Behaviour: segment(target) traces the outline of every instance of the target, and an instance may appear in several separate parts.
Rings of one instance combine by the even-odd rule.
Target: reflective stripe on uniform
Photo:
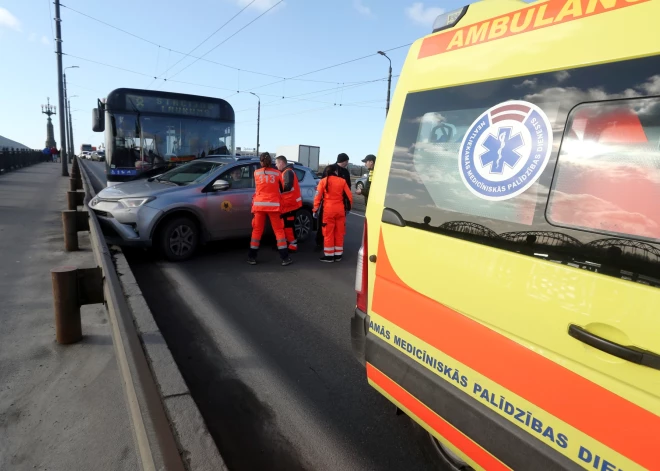
[[[301,202],[302,200],[302,198],[300,197],[296,199],[296,202]]]
[[[279,239],[278,238],[277,243],[278,248],[285,248],[287,247],[287,243],[286,239]]]
[[[335,254],[334,248],[324,248],[324,252],[326,256],[331,256]]]
[[[279,177],[280,175],[280,173],[278,172],[267,170],[264,173],[267,175],[271,175]]]
[[[254,206],[262,206],[275,207],[279,207],[280,205],[280,203],[274,202],[253,202]]]

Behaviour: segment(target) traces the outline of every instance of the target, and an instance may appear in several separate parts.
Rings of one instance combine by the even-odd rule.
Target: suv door
[[[231,186],[227,191],[207,192],[207,217],[209,231],[213,239],[224,238],[236,236],[249,235],[251,231],[251,211],[252,199],[255,191],[253,174],[256,168],[256,164],[247,164],[239,166],[235,166],[222,173],[215,181],[222,180],[229,182]]]

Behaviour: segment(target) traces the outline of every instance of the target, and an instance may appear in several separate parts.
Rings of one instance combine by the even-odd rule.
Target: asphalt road
[[[419,429],[404,415],[395,415],[395,407],[367,384],[365,370],[353,357],[350,342],[350,320],[355,304],[354,273],[364,217],[352,214],[348,218],[344,261],[334,264],[321,264],[310,242],[302,245],[291,266],[280,267],[277,252],[263,248],[257,266],[246,265],[247,239],[209,244],[191,261],[175,264],[163,261],[151,251],[128,251],[127,258],[156,320],[228,466],[232,471],[261,469],[278,470],[422,470],[434,469],[419,443]],[[104,181],[103,164],[84,162],[99,181]]]

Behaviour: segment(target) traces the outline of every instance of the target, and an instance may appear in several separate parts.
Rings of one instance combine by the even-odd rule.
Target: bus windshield
[[[199,118],[171,116],[160,116],[132,113],[111,113],[110,117],[112,138],[108,141],[108,165],[110,174],[132,175],[167,165],[190,161],[210,154],[233,155],[233,123]]]

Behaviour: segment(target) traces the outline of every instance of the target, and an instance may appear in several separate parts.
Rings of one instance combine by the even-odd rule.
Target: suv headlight
[[[129,208],[136,208],[141,206],[151,201],[155,200],[155,197],[148,197],[146,198],[132,198],[120,199],[119,201],[124,207]]]

